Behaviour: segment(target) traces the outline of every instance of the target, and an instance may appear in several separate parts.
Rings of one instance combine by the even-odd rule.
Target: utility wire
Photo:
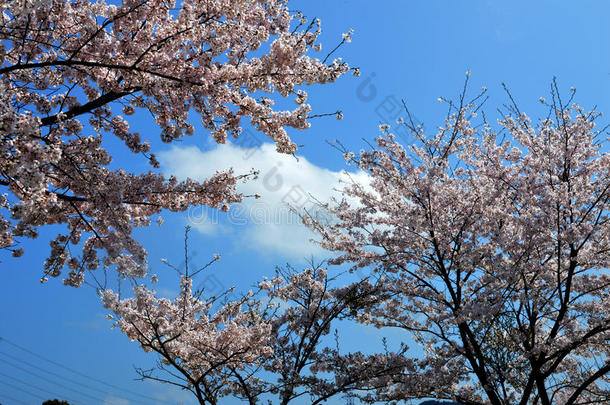
[[[58,392],[52,392],[22,380],[16,378],[7,374],[0,372],[0,376],[1,375],[16,382],[24,385],[29,388],[33,388],[44,393],[53,397],[59,398],[63,398],[67,400],[74,405],[78,405],[78,402],[57,393]],[[15,387],[13,386],[13,388],[17,388]]]
[[[110,392],[104,391],[99,389],[72,379],[63,376],[52,371],[50,371],[39,366],[33,364],[27,361],[4,352],[0,351],[0,355],[8,357],[22,364],[25,364],[40,371],[50,374],[59,378],[77,385],[78,386],[86,388],[90,390],[95,391],[103,395],[106,395]],[[141,404],[148,405],[148,403],[133,400],[132,402],[140,403]]]
[[[98,383],[122,392],[131,394],[131,395],[145,399],[149,401],[159,401],[159,399],[152,397],[123,388],[88,375],[67,366],[45,357],[26,348],[8,340],[5,338],[0,336],[0,344],[5,343],[23,351],[31,355],[54,365],[70,372]],[[129,399],[135,402],[135,400]]]
[[[11,384],[6,382],[7,381],[1,381],[0,379],[0,384],[2,384],[12,388],[12,389],[20,391],[29,395],[36,398],[39,400],[43,401],[46,399],[36,394],[34,394],[29,391]]]
[[[26,405],[30,405],[20,400],[15,398],[4,393],[0,393],[0,398],[4,399],[8,399],[13,401],[16,403]]]
[[[16,364],[6,360],[2,359],[0,362],[3,362],[12,366],[31,375],[41,379],[47,382],[71,391],[76,393],[82,396],[87,397],[96,401],[98,401],[103,404],[104,400],[76,389],[67,386],[52,380],[40,375],[41,374],[34,373]]]

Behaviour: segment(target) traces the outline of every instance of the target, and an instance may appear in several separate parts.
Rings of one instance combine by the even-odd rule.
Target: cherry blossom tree
[[[319,233],[322,246],[338,254],[334,264],[349,263],[354,270],[367,269],[379,275],[378,286],[387,297],[358,314],[358,321],[379,326],[400,328],[420,343],[424,349],[418,381],[397,378],[396,383],[382,395],[390,401],[427,397],[458,400],[465,404],[578,404],[610,402],[610,314],[608,304],[610,297],[610,158],[605,130],[594,127],[598,114],[572,104],[573,90],[568,101],[562,99],[554,81],[551,101],[540,100],[550,108],[548,116],[534,124],[512,101],[496,128],[485,121],[474,124],[484,92],[469,102],[463,92],[458,103],[450,102],[450,113],[434,135],[426,135],[421,126],[414,125],[406,108],[404,123],[411,131],[415,144],[402,146],[385,124],[374,148],[356,155],[346,151],[345,158],[370,175],[370,184],[350,183],[344,190],[344,198],[328,204],[337,221],[323,224],[310,217],[304,220]]]
[[[319,404],[338,394],[349,394],[374,403],[379,392],[395,379],[394,375],[414,369],[414,363],[403,356],[407,349],[404,345],[397,353],[386,350],[383,354],[347,353],[340,351],[338,333],[335,328],[335,340],[330,336],[336,323],[362,310],[377,300],[374,286],[366,280],[338,288],[331,288],[326,269],[316,265],[299,273],[291,267],[278,270],[274,278],[261,282],[257,290],[237,299],[228,300],[233,288],[220,296],[205,298],[205,290],[193,291],[191,278],[215,261],[217,257],[207,265],[191,274],[187,266],[181,280],[179,296],[174,300],[156,297],[156,292],[140,284],[134,286],[134,297],[124,299],[110,289],[101,292],[103,305],[114,314],[109,316],[130,340],[139,342],[144,350],[159,355],[157,367],[149,370],[137,369],[141,377],[171,384],[192,392],[200,404],[218,404],[223,397],[234,396],[252,405],[275,398],[271,403],[287,404],[306,396],[312,404]]]
[[[132,227],[150,225],[151,217],[165,210],[182,211],[195,204],[226,208],[243,197],[235,193],[236,181],[253,173],[236,175],[227,168],[203,182],[167,178],[152,169],[159,166],[148,141],[131,128],[126,118],[139,110],[149,112],[160,129],[161,141],[171,142],[194,134],[195,128],[189,120],[192,111],[199,116],[204,127],[219,144],[240,134],[243,117],[276,143],[278,152],[294,153],[296,146],[287,134],[286,128],[306,129],[312,116],[302,85],[330,83],[350,69],[340,58],[328,61],[334,50],[323,57],[309,57],[310,52],[320,52],[320,22],[289,11],[286,0],[182,0],[126,0],[117,5],[102,1],[52,0],[17,0],[0,3],[0,191],[0,247],[19,257],[24,251],[18,245],[21,238],[35,238],[41,225],[62,224],[68,227],[50,242],[52,251],[44,265],[45,276],[58,277],[65,266],[71,270],[65,284],[81,285],[84,272],[111,265],[127,276],[143,276],[146,268],[146,251],[132,236]],[[148,160],[152,167],[146,174],[111,168],[112,156],[103,143],[109,134],[118,138],[129,151]],[[298,106],[292,111],[273,109],[272,93],[287,97],[294,94]],[[346,33],[340,44],[351,40]]]
[[[260,384],[251,374],[261,368],[262,359],[273,351],[270,342],[270,326],[261,315],[260,304],[249,297],[226,303],[212,312],[216,299],[201,300],[199,294],[192,291],[192,279],[183,276],[180,285],[180,295],[174,301],[164,298],[157,298],[154,291],[140,285],[134,288],[135,297],[122,299],[111,290],[105,290],[102,295],[104,306],[115,313],[118,327],[131,340],[137,340],[146,352],[155,351],[160,357],[157,369],[147,370],[138,369],[138,373],[144,378],[171,384],[192,392],[200,404],[217,404],[219,399],[231,394],[237,381],[247,381],[251,386]]]
[[[300,397],[307,396],[311,404],[321,404],[338,394],[345,393],[369,403],[377,402],[379,393],[399,375],[416,371],[416,362],[405,358],[408,348],[403,344],[397,352],[390,351],[384,342],[385,351],[381,353],[345,352],[340,348],[341,334],[335,328],[334,341],[328,339],[338,321],[350,319],[360,312],[365,311],[380,299],[376,286],[366,279],[340,287],[332,287],[338,278],[328,276],[327,269],[312,263],[311,267],[299,273],[289,266],[278,270],[275,278],[261,282],[260,287],[268,292],[268,298],[279,305],[279,311],[270,320],[272,331],[273,352],[265,364],[265,370],[276,377],[267,377],[271,393],[277,393],[277,400],[272,402],[285,405]]]

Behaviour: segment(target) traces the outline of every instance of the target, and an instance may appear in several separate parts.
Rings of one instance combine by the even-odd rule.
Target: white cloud
[[[339,197],[338,189],[344,187],[340,182],[348,179],[346,172],[329,170],[315,165],[302,157],[297,158],[276,152],[274,145],[266,143],[256,148],[244,148],[231,144],[219,145],[210,150],[203,151],[196,147],[173,147],[169,150],[160,154],[160,160],[166,172],[183,179],[188,177],[199,180],[208,178],[219,170],[233,167],[235,174],[246,174],[253,168],[260,172],[258,178],[239,185],[237,190],[246,195],[260,194],[261,199],[245,198],[243,203],[233,205],[228,213],[198,207],[191,210],[189,217],[194,228],[206,235],[233,234],[239,244],[253,249],[260,253],[279,254],[287,258],[301,258],[313,255],[319,258],[327,255],[321,248],[309,242],[315,235],[303,225],[289,207],[312,212],[316,215],[325,215],[324,211],[317,205],[316,200],[326,202],[333,196]],[[350,173],[351,177],[361,180],[367,178],[363,172]]]
[[[156,404],[174,404],[179,405],[192,404],[197,403],[192,393],[188,391],[180,389],[176,387],[170,386],[160,383],[154,383],[151,381],[149,381],[154,390],[158,391],[150,394],[154,396],[157,400]]]
[[[108,322],[106,318],[107,313],[97,313],[93,320],[85,321],[64,321],[63,324],[68,327],[78,328],[84,330],[93,330],[108,329]]]
[[[115,395],[111,393],[108,393],[104,399],[103,405],[130,405],[130,401],[121,397]]]

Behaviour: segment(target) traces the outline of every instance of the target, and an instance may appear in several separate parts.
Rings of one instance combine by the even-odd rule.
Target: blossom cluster
[[[135,285],[132,298],[122,298],[111,290],[104,290],[101,295],[104,306],[113,313],[109,317],[130,340],[139,342],[144,351],[156,353],[160,359],[158,370],[138,370],[142,377],[173,384],[192,392],[200,404],[216,405],[224,396],[235,396],[253,405],[271,397],[277,398],[276,402],[286,405],[307,395],[312,404],[319,404],[338,394],[350,394],[368,401],[371,392],[384,388],[406,372],[415,370],[415,363],[405,357],[406,346],[395,352],[368,354],[361,352],[345,352],[328,340],[336,324],[377,299],[371,282],[363,281],[341,287],[330,287],[334,280],[328,277],[326,269],[316,266],[299,272],[292,269],[278,270],[276,277],[261,282],[259,291],[248,293],[236,300],[223,300],[206,296],[206,291],[192,291],[192,278],[182,277],[179,296],[173,300],[158,298],[155,292],[142,285]]]
[[[202,300],[192,291],[192,279],[182,277],[179,296],[174,301],[164,298],[157,298],[155,291],[140,285],[134,288],[135,297],[122,299],[111,290],[104,290],[101,295],[104,306],[114,314],[109,317],[116,320],[116,324],[130,340],[139,342],[142,348],[148,352],[154,351],[159,354],[163,365],[174,367],[174,371],[185,376],[184,388],[191,390],[206,403],[213,403],[219,396],[226,395],[230,390],[226,383],[232,374],[248,369],[271,354],[270,334],[271,326],[262,318],[258,307],[249,303],[247,299],[223,303],[219,308],[213,308],[214,300]],[[208,392],[200,392],[203,386],[208,387]]]
[[[596,112],[586,112],[577,105],[563,106],[555,91],[548,118],[535,123],[517,110],[499,121],[499,130],[494,130],[489,123],[472,124],[477,107],[459,103],[435,134],[424,135],[422,127],[410,127],[415,144],[402,146],[385,126],[375,148],[355,155],[345,151],[345,158],[369,174],[369,184],[351,183],[344,190],[344,198],[330,205],[337,221],[323,224],[310,217],[304,221],[319,233],[319,244],[337,254],[333,264],[350,263],[353,270],[370,269],[380,276],[380,289],[388,297],[357,316],[360,321],[378,326],[401,328],[420,343],[427,353],[419,382],[409,378],[387,390],[387,399],[408,399],[421,387],[423,396],[454,399],[469,403],[559,403],[608,402],[610,314],[607,304],[610,295],[610,154],[600,145],[605,135],[595,128]]]
[[[10,249],[16,257],[23,252],[17,246],[21,237],[36,238],[40,225],[67,224],[67,230],[51,241],[51,253],[45,264],[45,276],[57,277],[66,266],[71,270],[65,283],[80,286],[84,272],[113,264],[126,276],[141,276],[145,270],[146,251],[131,236],[133,227],[149,225],[152,216],[164,210],[183,211],[193,204],[224,208],[242,199],[235,191],[236,176],[228,169],[203,182],[166,178],[154,170],[140,174],[110,167],[113,156],[105,149],[103,139],[111,133],[133,153],[144,156],[155,169],[159,164],[147,140],[131,128],[126,118],[141,110],[151,114],[159,128],[162,141],[169,142],[195,134],[188,114],[197,113],[204,127],[219,144],[239,135],[244,117],[276,143],[278,152],[295,153],[296,145],[287,135],[286,128],[306,129],[311,108],[306,102],[307,94],[297,86],[332,82],[350,69],[340,58],[327,63],[308,54],[319,48],[320,23],[316,19],[307,26],[303,15],[291,13],[285,0],[258,1],[254,0],[185,0],[178,4],[172,0],[125,0],[119,4],[68,0],[19,0],[0,3],[0,187],[10,194],[0,197],[0,249]],[[275,110],[271,98],[257,98],[261,92],[287,97],[294,94],[299,104],[293,111]],[[101,249],[105,257],[97,257]]]

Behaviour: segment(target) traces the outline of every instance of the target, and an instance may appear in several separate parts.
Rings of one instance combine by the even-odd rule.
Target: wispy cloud
[[[130,405],[130,401],[114,394],[110,393],[108,394],[107,394],[104,400],[103,405]]]
[[[96,313],[94,320],[84,321],[64,321],[63,323],[65,327],[75,328],[83,330],[93,330],[108,329],[108,322],[105,318],[106,313]]]
[[[157,399],[159,404],[163,404],[188,405],[193,404],[196,402],[192,393],[187,391],[178,389],[161,383],[156,383],[154,389],[158,391],[152,394]]]

